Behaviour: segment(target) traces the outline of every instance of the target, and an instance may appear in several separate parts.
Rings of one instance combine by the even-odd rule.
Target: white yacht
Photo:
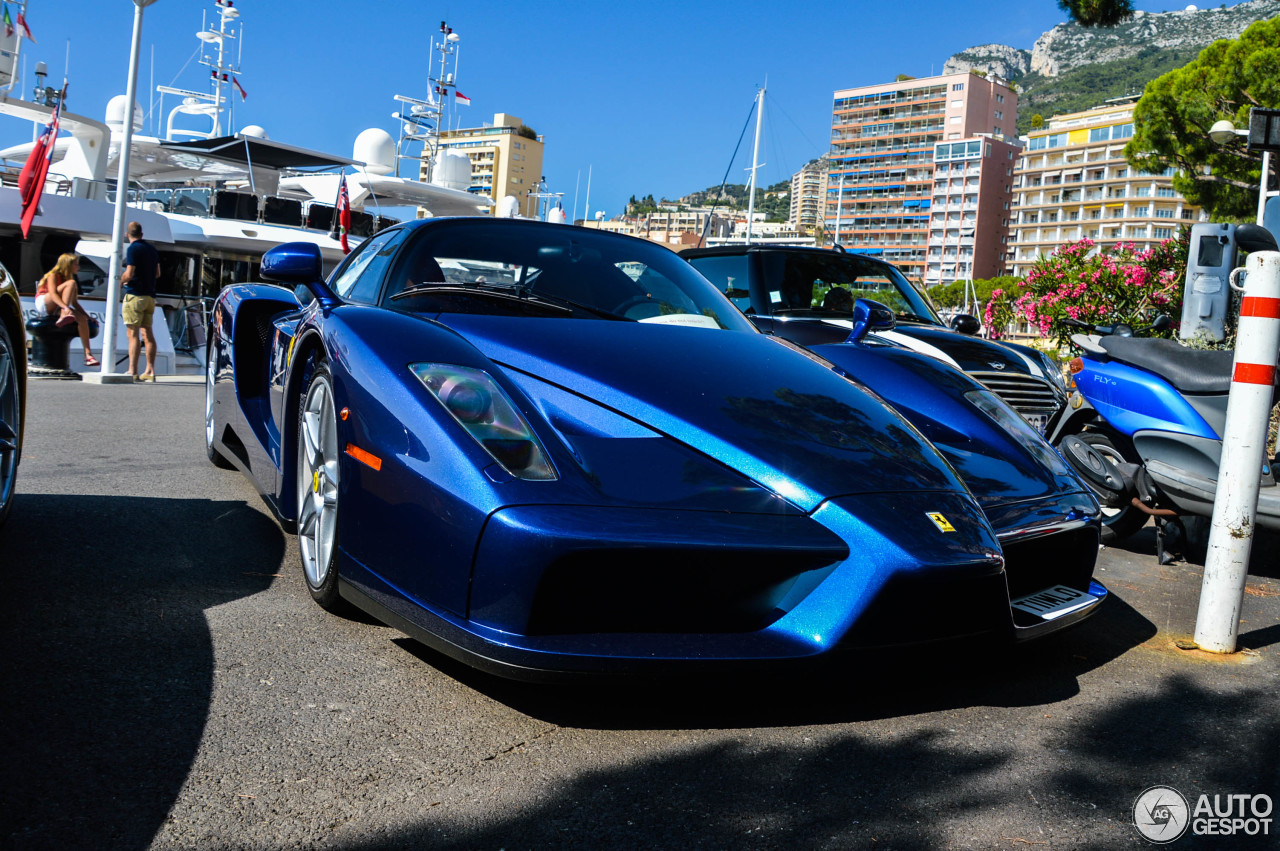
[[[398,141],[380,127],[358,133],[350,157],[336,156],[271,140],[264,129],[253,125],[233,132],[224,126],[241,74],[234,47],[241,35],[240,11],[226,0],[214,0],[213,14],[196,35],[202,44],[201,63],[209,68],[209,92],[158,86],[162,98],[178,98],[166,118],[164,138],[134,132],[128,154],[130,220],[137,220],[161,257],[160,288],[174,351],[157,366],[169,372],[202,367],[202,303],[228,284],[256,278],[262,253],[281,242],[308,241],[317,244],[329,268],[344,257],[334,226],[339,181],[345,173],[351,209],[350,244],[398,221],[385,213],[390,208],[416,207],[428,215],[477,215],[493,204],[488,197],[465,191],[471,174],[465,156],[438,152],[435,140],[443,106],[455,83],[447,64],[458,38],[444,24],[433,48],[440,54],[440,68],[429,72],[432,94],[427,101],[396,95],[396,100],[407,105]],[[26,297],[58,254],[73,250],[85,257],[81,277],[98,280],[103,295],[110,253],[115,193],[127,107],[124,95],[112,99],[103,122],[63,110],[51,169],[29,239],[22,239],[17,175],[33,144],[27,143],[0,150],[0,260],[13,273]],[[42,125],[48,122],[57,96],[37,67],[37,84],[31,102],[0,94],[0,113]],[[16,53],[0,36],[0,87],[10,82],[16,70]],[[411,160],[414,176],[424,160],[432,179],[427,182],[398,176],[402,159]],[[142,111],[134,106],[133,130],[142,130]],[[421,143],[419,156],[408,151]]]

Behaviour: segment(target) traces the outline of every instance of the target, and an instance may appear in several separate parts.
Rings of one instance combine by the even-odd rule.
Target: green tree
[[[1121,23],[1133,15],[1133,6],[1130,0],[1058,0],[1058,6],[1069,15],[1072,20],[1085,27],[1098,26],[1109,27]]]
[[[1125,149],[1126,158],[1136,169],[1153,174],[1174,167],[1173,187],[1191,202],[1204,208],[1214,220],[1253,219],[1261,170],[1261,154],[1247,152],[1243,143],[1222,146],[1209,139],[1209,130],[1215,122],[1226,118],[1239,127],[1247,127],[1250,107],[1280,107],[1280,18],[1252,23],[1236,40],[1220,40],[1205,48],[1194,61],[1149,83],[1134,112],[1135,133]]]
[[[1044,119],[1042,115],[1036,112],[1031,119],[1031,129],[1041,129],[1044,125]]]

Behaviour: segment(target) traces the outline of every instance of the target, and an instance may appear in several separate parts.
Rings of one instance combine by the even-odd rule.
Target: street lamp
[[[1222,145],[1233,144],[1238,137],[1249,137],[1249,130],[1237,129],[1231,121],[1223,119],[1214,123],[1208,133],[1209,137],[1215,144]],[[1263,226],[1264,216],[1268,192],[1268,180],[1270,169],[1271,150],[1263,150],[1258,203],[1256,219],[1256,225]]]
[[[140,42],[144,9],[157,0],[133,0],[135,6],[125,108],[121,142],[117,160],[118,169],[115,202],[115,210],[103,331],[101,371],[94,378],[100,383],[117,383],[132,382],[133,377],[115,373],[115,349],[121,266],[121,245],[124,235],[130,158],[132,139]]]

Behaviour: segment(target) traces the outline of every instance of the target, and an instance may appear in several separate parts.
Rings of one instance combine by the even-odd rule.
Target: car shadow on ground
[[[1008,736],[1002,725],[959,733],[944,720],[917,719],[909,731],[846,730],[768,745],[748,737],[665,751],[657,758],[581,773],[559,782],[545,778],[533,793],[518,796],[524,807],[496,807],[492,817],[477,820],[474,811],[454,812],[449,805],[427,807],[415,828],[342,847],[363,849],[422,848],[662,847],[701,848],[880,848],[1019,847],[1018,843],[1102,850],[1141,842],[1131,821],[1134,798],[1151,785],[1172,784],[1194,803],[1199,793],[1273,790],[1280,745],[1275,724],[1239,722],[1269,717],[1276,700],[1265,687],[1224,694],[1179,674],[1149,691],[1128,695],[1099,708],[1050,722],[1030,733],[1047,751],[1041,758]],[[1236,837],[1207,844],[1186,836],[1178,847],[1263,847],[1275,837]],[[542,747],[521,757],[536,764],[555,755]]]
[[[6,591],[0,598],[4,697],[0,717],[0,846],[12,848],[122,848],[147,846],[175,800],[197,752],[210,704],[214,671],[213,648],[204,610],[267,589],[283,558],[284,540],[277,524],[241,502],[90,496],[25,494],[0,535],[0,570]]]
[[[1248,573],[1252,577],[1280,579],[1280,533],[1268,529],[1256,528],[1251,547]],[[1178,544],[1174,553],[1176,561],[1201,568],[1205,564],[1210,533],[1209,519],[1202,517],[1185,518],[1186,540]],[[1149,524],[1124,540],[1110,546],[1115,549],[1141,556],[1155,556],[1157,549],[1157,537],[1155,525]]]
[[[1025,646],[1007,647],[985,642],[965,642],[899,651],[855,651],[835,662],[797,674],[777,675],[752,670],[735,676],[613,681],[599,678],[571,684],[534,685],[504,680],[475,670],[407,638],[395,639],[400,646],[453,678],[521,712],[559,726],[598,729],[688,729],[791,726],[873,720],[977,705],[1028,706],[1062,701],[1079,693],[1078,677],[1113,660],[1156,635],[1156,627],[1114,593],[1094,617],[1077,627]]]

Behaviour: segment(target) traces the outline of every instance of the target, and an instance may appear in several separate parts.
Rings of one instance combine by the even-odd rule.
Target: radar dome
[[[471,183],[471,166],[470,159],[464,154],[445,150],[438,158],[432,172],[432,183],[442,187],[466,191]]]
[[[516,197],[511,195],[506,195],[499,202],[495,213],[495,217],[504,218],[515,218],[517,215],[519,203]]]
[[[353,159],[365,163],[365,172],[376,175],[388,175],[394,170],[396,146],[392,137],[385,130],[378,128],[370,128],[361,132],[356,138],[353,148]]]
[[[562,207],[556,206],[547,211],[546,217],[546,221],[550,223],[564,224],[567,220],[566,214]]]
[[[258,125],[248,125],[239,131],[239,135],[267,140],[269,139],[267,132],[264,128]]]
[[[124,114],[127,108],[127,97],[123,95],[118,95],[110,99],[106,109],[105,122],[112,131],[122,131]],[[135,103],[133,113],[133,131],[136,132],[142,129],[144,124],[144,114],[141,106]]]

